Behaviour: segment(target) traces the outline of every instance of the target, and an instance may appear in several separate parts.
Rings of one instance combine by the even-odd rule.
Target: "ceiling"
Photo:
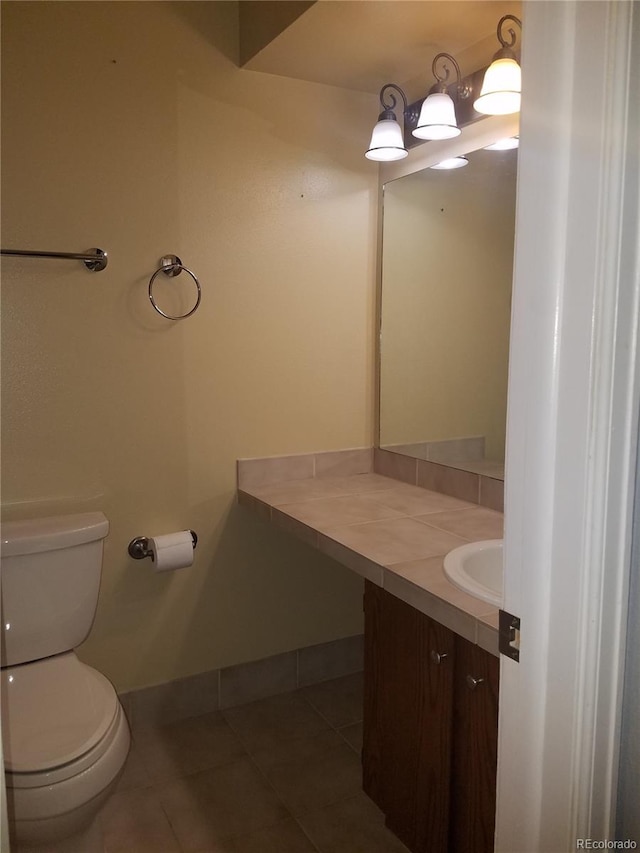
[[[521,16],[521,3],[502,0],[317,0],[274,36],[272,25],[268,43],[243,65],[248,69],[377,94],[384,83],[393,82],[404,86],[410,99],[420,97],[432,83],[431,62],[437,52],[446,51],[458,59],[463,76],[489,64],[493,54],[500,46],[496,36],[496,27],[501,16],[508,13]],[[272,3],[251,4],[265,9],[279,5]]]

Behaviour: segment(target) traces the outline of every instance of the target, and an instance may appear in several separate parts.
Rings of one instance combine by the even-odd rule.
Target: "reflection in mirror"
[[[384,449],[499,478],[504,476],[507,382],[516,192],[517,150],[491,151],[482,149],[468,154],[469,164],[465,168],[446,171],[427,169],[385,183],[383,205],[379,444]]]

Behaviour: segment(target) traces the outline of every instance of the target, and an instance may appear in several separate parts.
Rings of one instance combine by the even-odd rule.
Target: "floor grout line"
[[[217,770],[229,763],[248,760],[248,764],[256,771],[265,785],[272,793],[283,812],[283,816],[279,819],[246,834],[260,833],[287,822],[292,821],[307,840],[311,849],[317,853],[327,853],[327,846],[319,846],[309,835],[299,819],[280,794],[275,786],[254,759],[254,755],[259,749],[250,748],[247,741],[227,717],[225,711],[234,711],[244,706],[240,705],[230,709],[221,709],[198,716],[219,715],[231,734],[232,733],[241,749],[241,754],[231,756],[223,763],[187,772],[180,772],[168,778],[155,778],[148,762],[138,749],[136,760],[145,771],[144,778],[118,792],[122,794],[145,791],[158,809],[158,821],[162,815],[167,824],[171,839],[176,846],[176,851],[185,852],[173,822],[160,794],[163,786],[187,779],[193,776]],[[331,714],[323,713],[305,693],[305,687],[315,687],[315,683],[286,692],[299,695],[313,714],[327,726],[326,730],[281,740],[294,740],[322,735],[330,731],[339,736],[340,745],[359,756],[361,752],[342,735],[341,729],[358,724],[362,720],[352,721],[337,725],[331,720]],[[308,809],[309,814],[316,813],[342,802],[349,801],[358,795],[350,794],[346,796],[337,796]],[[98,815],[102,853],[108,853],[112,849],[105,844],[107,837],[102,819],[102,810]],[[338,687],[335,693],[338,702],[342,698],[350,703],[356,695]],[[232,842],[243,837],[245,833],[221,837],[216,843]],[[358,674],[359,671],[331,678],[317,684],[324,684]],[[132,747],[136,747],[136,735],[132,735]],[[172,721],[166,724],[185,722],[190,719],[186,717],[184,721]],[[256,700],[243,705],[248,706],[262,700]],[[132,846],[131,853],[137,853]],[[285,730],[290,731],[288,725]]]

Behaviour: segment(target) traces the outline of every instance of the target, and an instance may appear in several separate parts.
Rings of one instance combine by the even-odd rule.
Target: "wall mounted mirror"
[[[469,163],[463,168],[445,171],[423,168],[384,183],[383,191],[379,366],[379,447],[394,452],[503,479],[508,362],[515,221],[517,150],[498,151],[481,148],[465,153]]]

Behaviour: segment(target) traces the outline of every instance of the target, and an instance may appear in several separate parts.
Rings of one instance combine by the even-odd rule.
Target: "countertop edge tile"
[[[477,631],[477,618],[471,615],[395,573],[391,569],[386,569],[383,581],[383,588],[388,592],[472,643],[476,643]]]
[[[271,521],[272,510],[270,505],[262,501],[258,498],[238,488],[237,497],[238,504],[256,513],[261,518],[266,521]]]
[[[287,532],[317,549],[318,547],[318,531],[299,520],[294,518],[275,507],[271,508],[271,520],[274,525]]]
[[[499,658],[500,657],[499,644],[499,635],[498,631],[480,620],[478,620],[476,627],[476,644],[489,653]]]
[[[321,552],[344,565],[376,585],[382,588],[384,570],[382,566],[376,563],[364,555],[357,552],[340,543],[323,533],[319,533],[318,540],[318,547]]]

